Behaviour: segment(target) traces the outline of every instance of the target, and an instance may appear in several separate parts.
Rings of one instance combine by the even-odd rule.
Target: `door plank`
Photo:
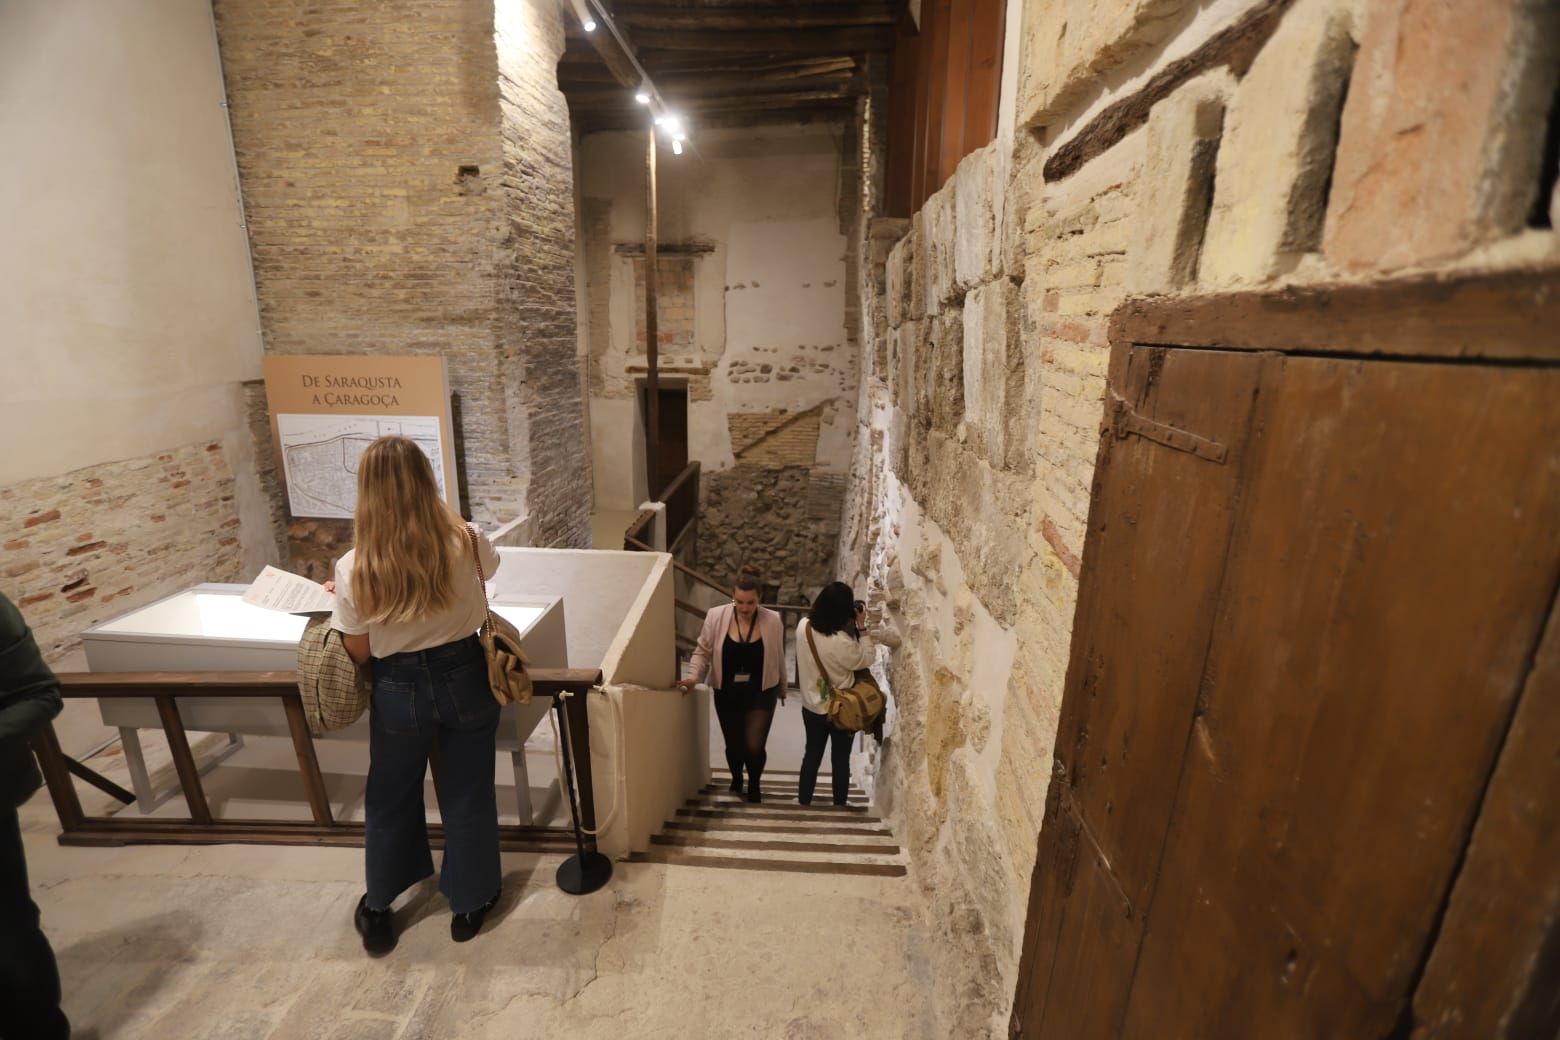
[[[1121,347],[1113,358],[1112,385],[1122,407],[1152,422],[1184,430],[1227,447],[1224,464],[1139,436],[1103,435],[1083,566],[1094,577],[1080,587],[1068,676],[1057,741],[1057,761],[1038,853],[1025,941],[1032,949],[1009,1027],[1025,1036],[1111,1036],[1119,1023],[1146,906],[1154,886],[1221,584],[1238,479],[1264,360],[1263,356]]]
[[[1560,571],[1559,370],[1289,358],[1258,419],[1253,458],[1191,743],[1122,1035],[1129,1037],[1381,1037],[1395,1029],[1473,822]]]
[[[1552,604],[1545,634],[1485,798],[1436,943],[1414,1000],[1415,1040],[1513,1040],[1560,1035],[1560,615]]]

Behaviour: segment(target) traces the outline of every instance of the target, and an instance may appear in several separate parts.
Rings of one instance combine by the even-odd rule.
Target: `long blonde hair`
[[[450,606],[455,597],[456,563],[469,556],[469,543],[462,520],[441,500],[430,462],[412,440],[398,436],[385,436],[372,441],[359,460],[354,536],[356,553],[351,578],[352,593],[361,616],[375,623],[405,623]]]

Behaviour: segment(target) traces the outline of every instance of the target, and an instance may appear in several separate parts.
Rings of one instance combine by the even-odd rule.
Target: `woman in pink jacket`
[[[732,792],[742,794],[745,768],[747,802],[761,802],[760,781],[767,757],[765,748],[778,697],[783,698],[783,625],[779,613],[759,605],[760,582],[754,569],[744,566],[736,583],[732,603],[714,607],[706,615],[696,648],[678,685],[686,691],[707,677],[715,691],[714,702],[724,738]]]

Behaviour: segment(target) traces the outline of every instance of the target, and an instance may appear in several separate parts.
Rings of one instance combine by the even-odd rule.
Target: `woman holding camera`
[[[866,635],[865,604],[856,600],[850,585],[836,581],[824,587],[815,601],[808,616],[798,623],[796,638],[798,669],[803,701],[806,744],[799,777],[798,803],[810,805],[826,745],[830,751],[833,803],[840,806],[847,804],[850,784],[850,754],[854,733],[836,728],[827,715],[827,694],[830,687],[848,687],[853,683],[855,670],[869,667],[876,658],[876,643]],[[823,664],[824,673],[820,674],[818,663]]]

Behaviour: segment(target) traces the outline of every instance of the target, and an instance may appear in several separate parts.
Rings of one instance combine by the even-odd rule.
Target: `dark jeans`
[[[431,748],[438,745],[438,797],[446,844],[439,887],[457,914],[483,907],[499,890],[501,875],[494,776],[496,731],[501,708],[491,695],[482,648],[474,637],[427,650],[396,654],[374,660],[369,773],[366,794],[366,873],[368,906],[373,909],[387,908],[402,891],[432,874],[433,866],[426,830],[423,781]]]
[[[0,811],[0,1036],[8,1040],[55,1040],[69,1037],[69,1023],[60,1008],[61,990],[55,957],[40,927],[40,912],[31,899],[17,811],[11,809]]]
[[[806,739],[804,755],[799,775],[798,802],[806,806],[811,803],[825,747],[829,746],[830,754],[834,805],[847,805],[850,782],[850,756],[855,733],[836,728],[826,715],[808,710],[802,709]]]

